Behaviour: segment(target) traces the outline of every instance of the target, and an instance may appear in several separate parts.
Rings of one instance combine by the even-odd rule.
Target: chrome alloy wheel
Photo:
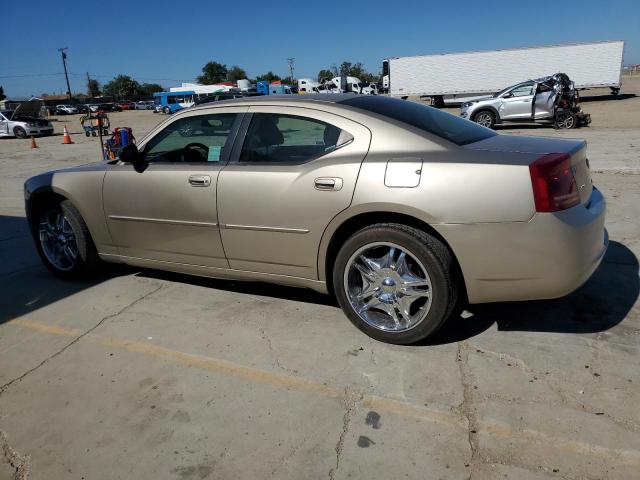
[[[485,112],[483,112],[478,114],[475,118],[475,122],[479,124],[480,125],[487,127],[491,127],[492,122],[492,118],[490,114]]]
[[[386,242],[378,242],[368,244],[358,249],[348,260],[344,275],[344,289],[351,305],[360,318],[374,328],[385,331],[400,332],[411,329],[423,321],[430,309],[432,298],[432,286],[430,278],[423,264],[407,250],[395,244]]]
[[[44,214],[39,225],[39,238],[42,249],[48,261],[56,268],[62,271],[69,271],[76,265],[78,257],[78,250],[76,242],[76,238],[70,223],[63,213],[58,211],[50,211]]]

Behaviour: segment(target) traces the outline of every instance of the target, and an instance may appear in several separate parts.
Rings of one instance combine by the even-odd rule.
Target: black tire
[[[473,121],[479,124],[488,128],[494,128],[496,121],[496,116],[492,111],[488,110],[482,110],[474,114]]]
[[[86,278],[94,276],[100,271],[103,263],[100,259],[86,224],[81,215],[74,205],[69,200],[65,200],[58,204],[45,207],[39,210],[35,223],[33,231],[34,238],[37,250],[44,264],[54,275],[67,279],[75,279]],[[51,212],[62,213],[69,223],[73,232],[77,249],[77,258],[74,265],[70,269],[62,270],[52,263],[44,252],[39,235],[39,226],[41,222]]]
[[[16,138],[18,138],[22,139],[27,138],[27,134],[25,129],[21,127],[17,126],[16,126],[13,131]]]
[[[433,335],[451,315],[457,303],[461,284],[457,279],[453,256],[447,247],[441,241],[421,230],[404,225],[391,223],[372,225],[362,229],[350,237],[341,248],[335,260],[332,274],[333,288],[339,304],[351,322],[364,333],[377,340],[394,344],[412,344]],[[372,326],[360,317],[351,304],[346,293],[344,281],[347,264],[352,255],[362,247],[377,242],[390,242],[406,250],[424,265],[431,281],[431,305],[426,317],[410,329],[397,332],[386,331]]]
[[[171,109],[167,106],[163,108],[163,113],[167,114],[171,114]]]
[[[442,96],[436,96],[432,97],[432,106],[439,109],[445,107],[445,103],[444,100]]]

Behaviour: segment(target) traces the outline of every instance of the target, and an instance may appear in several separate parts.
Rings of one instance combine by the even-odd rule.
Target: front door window
[[[238,114],[232,113],[225,114],[214,114],[184,117],[172,123],[150,140],[145,147],[144,154],[147,161],[151,163],[160,162],[176,162],[193,163],[220,162],[224,157],[229,141],[229,137]]]

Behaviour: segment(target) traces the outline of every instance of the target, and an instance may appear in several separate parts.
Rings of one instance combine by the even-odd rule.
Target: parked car
[[[495,124],[507,122],[519,122],[552,124],[557,128],[566,129],[588,124],[591,120],[589,115],[583,113],[578,105],[579,99],[577,92],[568,76],[561,73],[554,75],[524,82],[506,88],[490,97],[462,103],[460,115],[486,127],[493,128]]]
[[[76,110],[77,108],[78,113],[84,114],[89,113],[90,109],[88,105],[82,104],[75,105]]]
[[[56,109],[55,113],[59,115],[63,115],[76,114],[79,112],[75,106],[67,105],[56,105]]]
[[[54,129],[52,124],[47,120],[38,117],[42,106],[41,102],[33,100],[20,105],[14,110],[6,110],[0,111],[0,137],[11,137],[24,138],[34,135],[52,135]]]
[[[121,107],[119,105],[112,103],[102,103],[98,105],[98,109],[99,111],[110,112],[117,112],[122,111]]]
[[[138,110],[147,110],[154,109],[155,105],[153,101],[139,101],[135,103],[135,109]]]
[[[124,102],[119,102],[117,105],[119,106],[121,110],[131,110],[135,109],[135,105],[133,102],[129,101],[122,101]]]
[[[98,111],[99,109],[99,104],[87,104],[88,109],[89,107],[90,112],[94,112],[94,113]]]
[[[230,279],[267,281],[333,293],[350,321],[375,339],[404,345],[434,335],[463,298],[475,303],[562,297],[585,283],[601,261],[608,245],[604,196],[592,185],[585,141],[504,135],[429,106],[387,97],[349,94],[251,97],[186,109],[162,123],[136,146],[125,146],[117,160],[76,167],[31,177],[25,184],[26,211],[37,250],[46,266],[57,276],[71,278],[94,273],[103,261]]]

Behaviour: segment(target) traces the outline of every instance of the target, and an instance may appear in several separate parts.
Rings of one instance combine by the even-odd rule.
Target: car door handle
[[[343,185],[343,181],[342,178],[334,177],[319,177],[314,180],[314,185],[315,189],[325,191],[336,191],[341,189]]]
[[[207,175],[192,175],[190,176],[189,177],[189,182],[191,186],[198,187],[209,187],[211,184],[211,177]]]

